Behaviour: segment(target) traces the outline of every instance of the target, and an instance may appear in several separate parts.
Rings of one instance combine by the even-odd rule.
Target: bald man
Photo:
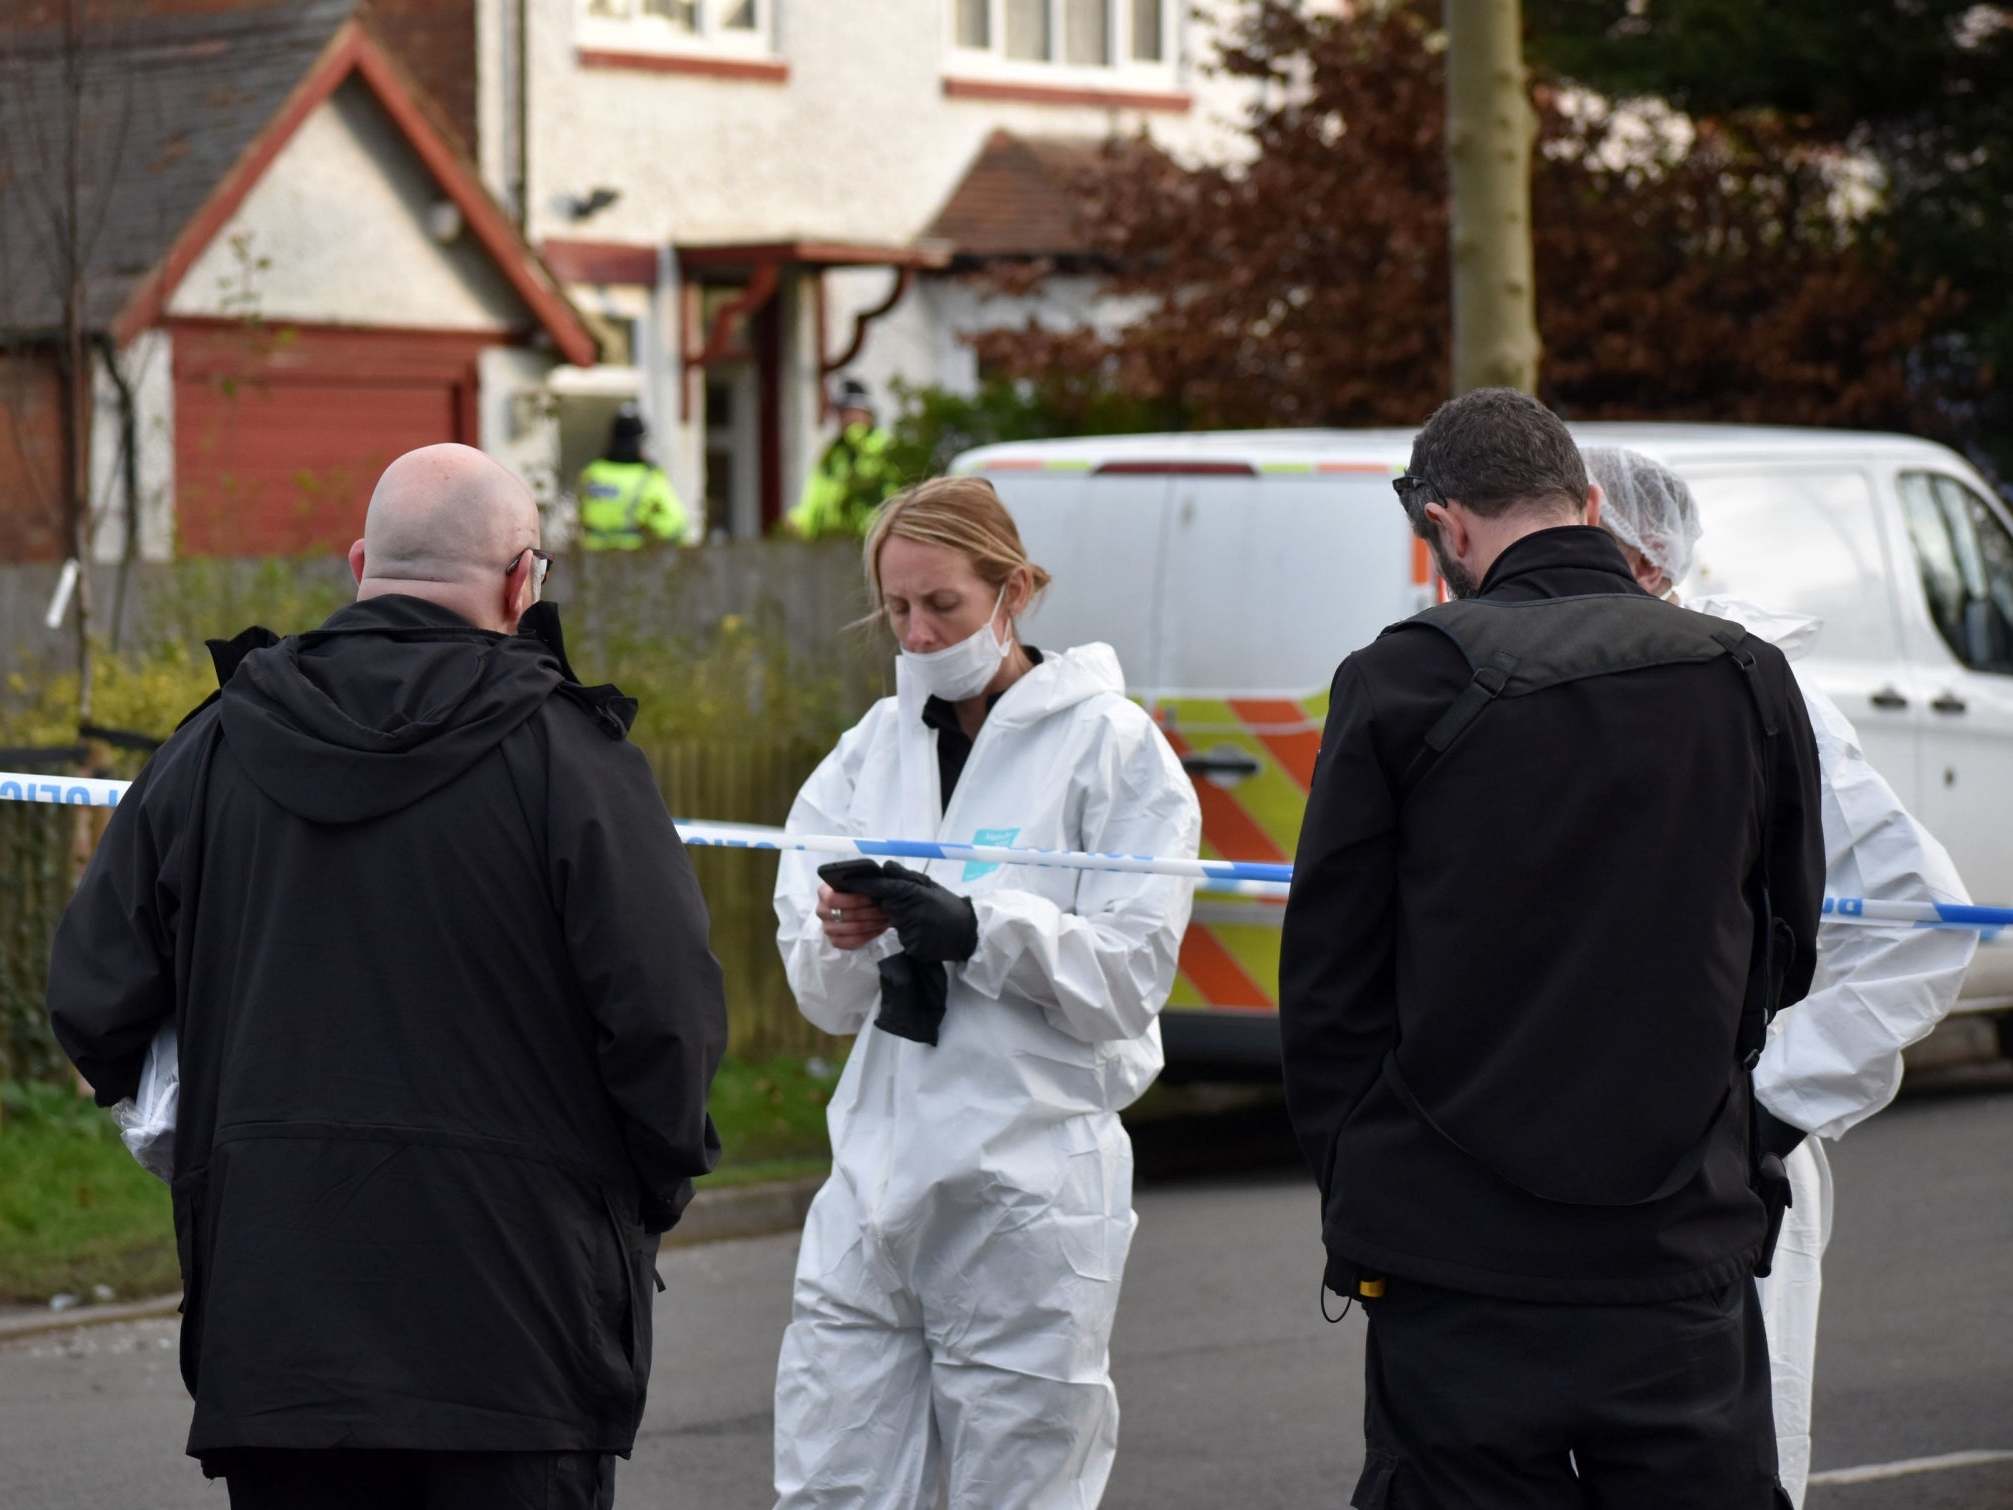
[[[281,640],[260,629],[211,645],[221,689],[160,749],[117,810],[58,931],[48,989],[54,1031],[104,1106],[134,1094],[148,1045],[165,1022],[178,1027],[182,1076],[172,1201],[185,1289],[181,1367],[196,1404],[188,1447],[239,1508],[610,1506],[614,1456],[630,1452],[651,1364],[652,1254],[719,1150],[704,1104],[726,1034],[721,984],[698,888],[643,757],[625,738],[636,705],[612,687],[583,688],[568,666],[550,608],[537,602],[546,569],[535,505],[520,481],[475,450],[437,445],[402,456],[383,474],[350,557],[358,598],[316,630]]]

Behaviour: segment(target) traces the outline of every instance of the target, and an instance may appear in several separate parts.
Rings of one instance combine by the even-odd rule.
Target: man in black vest
[[[1286,1087],[1295,1130],[1321,1188],[1327,1286],[1367,1310],[1367,1463],[1353,1502],[1361,1510],[1454,1506],[1762,1509],[1778,1503],[1766,1348],[1752,1277],[1765,1262],[1782,1185],[1768,1117],[1753,1104],[1747,1069],[1771,1010],[1799,999],[1810,982],[1823,880],[1815,743],[1782,654],[1733,625],[1664,605],[1639,589],[1599,514],[1577,447],[1557,417],[1522,393],[1481,389],[1443,406],[1418,435],[1398,493],[1457,598],[1388,631],[1339,667],[1286,912],[1280,991]]]

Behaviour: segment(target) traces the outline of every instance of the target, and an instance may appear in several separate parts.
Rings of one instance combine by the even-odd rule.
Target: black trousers
[[[205,1472],[225,1478],[232,1510],[610,1510],[614,1502],[614,1457],[608,1454],[547,1452],[483,1453],[337,1449],[325,1450],[238,1449],[204,1458]]]
[[[1351,1502],[1360,1510],[1785,1510],[1789,1503],[1778,1485],[1767,1345],[1755,1287],[1749,1278],[1698,1298],[1644,1305],[1540,1304],[1493,1299],[1392,1278],[1383,1297],[1367,1302],[1366,1465]]]

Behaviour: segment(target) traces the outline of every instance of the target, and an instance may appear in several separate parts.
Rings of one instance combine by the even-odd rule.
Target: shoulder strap
[[[1487,663],[1476,669],[1469,684],[1430,729],[1424,739],[1425,745],[1436,752],[1444,752],[1491,701],[1502,692],[1518,665],[1520,657],[1508,651],[1496,651]]]
[[[1451,641],[1471,668],[1472,678],[1431,727],[1400,781],[1407,793],[1488,708],[1502,698],[1517,698],[1589,678],[1666,665],[1702,663],[1717,659],[1727,650],[1710,631],[1716,621],[1634,593],[1611,593],[1507,603],[1480,598],[1440,604],[1384,632],[1429,628]]]

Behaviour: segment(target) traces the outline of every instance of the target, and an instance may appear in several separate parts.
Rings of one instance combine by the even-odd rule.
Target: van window
[[[1699,506],[1703,530],[1693,571],[1679,589],[1681,598],[1720,593],[1764,608],[1808,614],[1824,621],[1813,653],[1838,660],[1890,661],[1900,655],[1899,627],[1890,607],[1878,601],[1886,574],[1871,486],[1862,472],[1787,472],[1687,477]]]
[[[1941,474],[1915,472],[1902,474],[1897,482],[1932,621],[1957,660],[1975,670],[2013,674],[2013,537],[1985,499],[1957,479]]]

